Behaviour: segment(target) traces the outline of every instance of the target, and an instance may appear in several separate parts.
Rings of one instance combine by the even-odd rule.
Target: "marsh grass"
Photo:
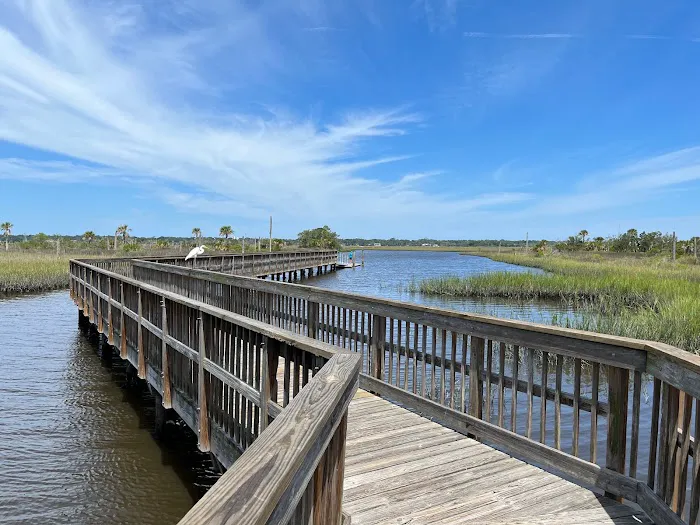
[[[20,293],[58,289],[67,287],[69,283],[68,271],[69,267],[68,262],[71,257],[67,255],[54,255],[35,253],[0,253],[0,294]]]
[[[630,257],[610,259],[591,255],[580,258],[561,256],[538,257],[521,254],[488,254],[490,258],[498,261],[543,269],[545,274],[497,272],[467,277],[452,276],[428,279],[409,285],[409,290],[426,294],[471,297],[498,297],[516,300],[555,300],[577,309],[577,316],[555,318],[552,322],[564,326],[635,338],[662,341],[700,354],[700,265],[672,263],[662,258],[640,258]]]

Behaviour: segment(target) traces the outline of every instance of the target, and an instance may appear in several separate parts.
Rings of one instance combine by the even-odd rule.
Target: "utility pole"
[[[270,215],[269,222],[269,252],[272,252],[272,215]]]
[[[675,263],[676,259],[676,240],[677,242],[676,234],[677,233],[673,232],[673,236],[672,255],[672,259]]]
[[[697,265],[698,255],[697,246],[698,242],[698,238],[696,235],[694,238],[694,257]]]
[[[527,252],[529,249],[529,232],[526,232],[526,242],[525,251]]]

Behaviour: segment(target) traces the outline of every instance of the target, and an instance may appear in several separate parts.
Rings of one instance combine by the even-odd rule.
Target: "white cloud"
[[[323,220],[337,215],[339,200],[347,208],[337,221],[398,219],[405,221],[419,213],[423,221],[440,220],[446,215],[519,201],[528,196],[509,194],[464,197],[426,193],[416,187],[417,174],[396,177],[400,182],[382,181],[368,175],[374,166],[407,160],[407,154],[372,154],[376,142],[384,152],[392,139],[407,134],[423,117],[404,108],[354,110],[329,123],[291,115],[283,109],[273,112],[222,111],[217,108],[247,105],[251,100],[233,90],[224,98],[208,86],[209,75],[216,66],[225,67],[232,77],[254,81],[263,72],[271,82],[286,57],[265,23],[282,14],[245,8],[239,3],[215,2],[203,8],[191,2],[167,4],[155,14],[149,11],[150,4],[120,7],[55,0],[36,0],[30,3],[18,1],[0,7],[0,139],[74,158],[74,162],[48,162],[7,159],[0,164],[3,178],[67,181],[94,179],[118,181],[126,177],[158,182],[159,191],[153,193],[174,206],[189,212],[217,213],[248,218],[272,212],[279,216]],[[307,5],[292,16],[304,27],[319,20],[319,8]],[[221,37],[213,30],[224,15],[229,16],[226,35]],[[233,58],[219,63],[211,59],[225,56]],[[169,33],[155,28],[167,25],[173,28]]]

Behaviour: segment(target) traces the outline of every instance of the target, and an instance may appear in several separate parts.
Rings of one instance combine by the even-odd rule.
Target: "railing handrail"
[[[334,355],[236,462],[180,521],[181,525],[208,523],[230,523],[255,525],[261,523],[287,523],[303,492],[315,470],[322,451],[326,448],[347,409],[356,389],[360,366],[359,356],[341,352]],[[332,523],[323,520],[318,523]]]
[[[180,523],[287,523],[302,499],[311,496],[315,522],[340,524],[341,507],[337,492],[342,491],[345,433],[347,409],[359,383],[361,356],[304,336],[277,328],[269,324],[204,303],[93,265],[89,261],[71,260],[71,270],[76,266],[90,272],[90,283],[71,271],[72,284],[80,285],[110,306],[119,304],[120,310],[174,349],[199,363],[201,377],[203,369],[223,378],[225,384],[237,386],[243,394],[264,408],[263,413],[274,418],[226,473],[200,501],[190,510]],[[168,301],[189,307],[210,316],[260,334],[264,341],[283,343],[307,353],[328,359],[284,409],[270,399],[270,383],[266,383],[267,392],[252,392],[200,351],[166,335],[165,331],[141,316],[141,297],[143,292],[150,293]],[[139,312],[135,312],[99,289],[99,276],[114,282],[135,287],[139,294]],[[336,471],[311,484],[312,478],[323,460],[337,465]],[[98,329],[102,330],[102,313],[98,312]],[[263,363],[266,363],[267,348],[263,348]],[[124,338],[124,326],[120,325],[120,339]],[[98,277],[98,287],[93,282],[95,273]],[[90,309],[95,311],[90,298]]]
[[[272,293],[279,293],[314,302],[323,302],[349,308],[356,308],[381,315],[398,317],[407,313],[413,314],[412,322],[428,322],[446,330],[465,330],[465,323],[469,332],[486,337],[496,336],[499,341],[522,343],[526,334],[535,334],[539,339],[531,345],[546,349],[555,349],[585,359],[588,353],[574,348],[582,342],[595,350],[595,360],[638,371],[653,373],[648,368],[648,354],[654,354],[665,360],[687,368],[691,372],[700,374],[700,356],[664,343],[616,336],[524,321],[502,318],[481,314],[469,313],[340,291],[329,290],[301,284],[267,281],[239,275],[230,275],[212,271],[165,265],[140,260],[133,262],[135,266],[170,272],[203,280],[208,280],[222,284],[230,284],[253,290]],[[700,397],[700,383],[692,393]],[[552,341],[542,340],[542,336],[550,336]],[[679,388],[693,387],[684,383]],[[513,330],[514,334],[509,334],[504,330]],[[625,352],[623,357],[614,353]],[[669,376],[671,382],[675,379]]]

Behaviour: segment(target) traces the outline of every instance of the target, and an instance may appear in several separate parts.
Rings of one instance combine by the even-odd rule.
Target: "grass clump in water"
[[[22,293],[67,288],[69,283],[69,256],[60,256],[36,253],[0,253],[0,294]]]
[[[554,300],[577,308],[578,316],[555,318],[553,323],[568,327],[634,338],[661,341],[700,354],[700,266],[675,263],[662,259],[628,257],[613,259],[592,256],[582,257],[557,256],[539,257],[521,254],[489,254],[490,258],[498,261],[543,269],[548,273],[519,273],[504,271],[465,277],[453,276],[427,279],[408,287],[413,291],[434,295],[443,295],[459,297],[498,297],[516,300]]]

